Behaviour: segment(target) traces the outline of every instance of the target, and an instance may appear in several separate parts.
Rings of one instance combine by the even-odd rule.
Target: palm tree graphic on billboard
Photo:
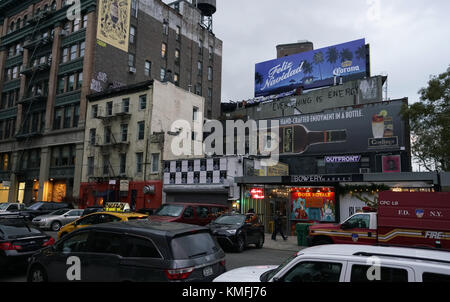
[[[323,77],[322,79],[321,63],[325,62],[324,61],[324,56],[322,52],[320,51],[316,53],[315,53],[313,57],[314,62],[319,68],[320,78],[322,81]]]
[[[339,55],[338,51],[336,47],[329,47],[326,53],[327,58],[327,62],[331,63],[332,64],[336,63],[339,57]]]

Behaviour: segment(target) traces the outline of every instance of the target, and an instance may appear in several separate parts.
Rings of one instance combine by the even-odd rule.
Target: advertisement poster
[[[395,155],[397,156],[383,156],[382,159],[382,169],[383,173],[396,173],[401,172],[401,160],[400,155]]]
[[[335,194],[332,188],[325,188],[321,189],[311,188],[298,188],[291,191],[291,220],[297,221],[301,220],[327,222],[333,222],[336,220],[335,205]]]
[[[400,114],[402,105],[407,104],[405,100],[390,101],[328,110],[319,113],[299,115],[280,118],[280,142],[279,149],[281,154],[313,154],[346,153],[350,150],[356,153],[386,150],[398,150],[406,145],[406,126]]]
[[[265,96],[277,94],[294,90],[301,86],[304,89],[311,89],[334,84],[334,77],[341,77],[345,80],[361,79],[367,76],[367,61],[365,39],[360,39],[354,41],[289,56],[256,64],[255,67],[255,97]]]
[[[130,19],[131,4],[131,0],[100,0],[99,3],[97,33],[97,39],[121,50],[128,52]]]

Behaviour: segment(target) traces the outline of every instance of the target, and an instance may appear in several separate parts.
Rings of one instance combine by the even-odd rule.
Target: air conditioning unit
[[[360,174],[364,174],[372,172],[370,170],[370,168],[361,168],[359,169],[360,173]]]
[[[131,66],[129,68],[129,72],[132,73],[136,73],[136,68]]]

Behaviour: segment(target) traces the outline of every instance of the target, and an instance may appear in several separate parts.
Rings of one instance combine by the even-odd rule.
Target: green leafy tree
[[[428,87],[423,88],[418,92],[420,95],[420,101],[409,106],[405,105],[402,110],[402,115],[405,120],[409,120],[412,137],[411,140],[412,154],[418,159],[419,163],[429,171],[450,171],[450,71],[450,66],[447,71],[437,76],[432,76],[428,82]]]
[[[316,53],[315,52],[313,59],[315,64],[318,65],[319,69],[319,71],[321,79],[322,81],[321,65],[324,61],[324,56],[322,52],[320,51]]]

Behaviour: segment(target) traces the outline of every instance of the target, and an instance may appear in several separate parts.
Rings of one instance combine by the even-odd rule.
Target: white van
[[[303,249],[279,266],[262,266],[244,267],[228,271],[215,279],[214,282],[375,282],[450,282],[450,252],[425,249],[354,245],[323,245]]]

